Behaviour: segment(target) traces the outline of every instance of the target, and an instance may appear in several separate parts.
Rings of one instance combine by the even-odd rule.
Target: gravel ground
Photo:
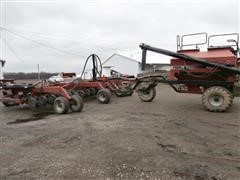
[[[150,103],[142,103],[135,93],[132,97],[112,98],[111,104],[103,105],[99,104],[93,99],[85,103],[84,112],[61,115],[52,114],[51,108],[38,111],[31,111],[26,106],[6,108],[0,105],[0,179],[159,179],[163,180],[178,179],[194,179],[199,180],[210,179],[214,180],[227,179],[240,179],[240,101],[236,97],[233,105],[227,113],[211,113],[204,110],[201,104],[201,99],[200,95],[178,94],[165,85],[159,85],[156,99]]]

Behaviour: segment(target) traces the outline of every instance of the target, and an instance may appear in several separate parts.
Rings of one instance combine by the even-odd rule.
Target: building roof
[[[104,64],[109,61],[112,57],[117,56],[119,56],[127,59],[135,62],[140,63],[140,62],[134,59],[130,58],[126,56],[115,53],[114,54],[110,56],[107,60],[102,63],[103,64]]]

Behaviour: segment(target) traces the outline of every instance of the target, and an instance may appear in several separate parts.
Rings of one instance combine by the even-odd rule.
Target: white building
[[[112,67],[110,66],[103,66],[102,69],[102,75],[104,75],[105,77],[109,77],[113,74],[111,73],[112,71]]]
[[[3,68],[6,61],[0,59],[0,80],[3,79],[4,79],[3,72]]]
[[[115,53],[105,61],[103,62],[103,66],[106,67],[111,67],[111,69],[118,72],[122,74],[138,76],[136,75],[141,71],[140,62],[137,62],[139,61],[127,57],[122,55],[118,54]]]
[[[104,75],[106,77],[110,77],[114,71],[120,73],[124,75],[134,75],[136,78],[138,74],[142,73],[141,68],[141,63],[138,61],[128,57],[115,53],[111,56],[108,59],[102,63],[102,75]],[[145,72],[168,72],[170,69],[170,64],[164,63],[166,64],[154,63],[147,63]],[[88,70],[87,68],[85,72],[83,75],[83,79],[92,79],[92,70],[90,67]]]

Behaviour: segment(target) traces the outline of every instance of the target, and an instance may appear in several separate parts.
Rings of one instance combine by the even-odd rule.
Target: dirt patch
[[[240,104],[237,100],[227,113],[209,113],[202,108],[200,95],[178,94],[166,86],[160,86],[155,100],[150,103],[141,102],[135,93],[132,97],[125,97],[121,98],[113,97],[110,104],[100,104],[94,99],[86,102],[83,112],[60,115],[54,114],[50,111],[44,112],[31,111],[26,107],[13,107],[7,108],[0,105],[0,141],[1,145],[0,152],[1,162],[0,179],[134,179],[165,179],[169,180],[182,179],[203,180],[207,179],[214,180],[223,180],[227,179],[240,180],[240,130],[239,112]]]
[[[45,117],[49,115],[53,113],[52,112],[38,112],[40,113],[32,114],[32,116],[28,118],[17,119],[13,121],[7,122],[7,124],[13,124],[24,123],[32,121],[36,121],[41,120],[47,118]]]

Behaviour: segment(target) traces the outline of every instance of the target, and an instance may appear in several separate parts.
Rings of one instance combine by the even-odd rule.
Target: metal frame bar
[[[235,83],[233,82],[224,81],[214,80],[169,80],[165,79],[165,77],[161,75],[147,75],[149,76],[144,76],[135,80],[138,82],[144,82],[149,81],[150,78],[152,81],[160,83],[173,84],[184,84],[197,85],[201,86],[202,85],[232,85]]]
[[[42,93],[44,94],[45,93],[50,93],[58,95],[61,95],[65,97],[66,99],[71,100],[71,97],[66,90],[67,89],[65,89],[61,86],[43,86],[45,87],[35,88],[33,89],[32,94],[34,96],[36,96]]]
[[[240,74],[240,69],[236,67],[229,67],[223,64],[212,62],[208,61],[204,59],[191,56],[179,53],[176,53],[168,50],[162,49],[155,47],[150,46],[146,44],[140,44],[140,48],[144,51],[148,51],[147,50],[161,54],[169,56],[180,59],[192,62],[195,62],[205,66],[213,67],[224,70],[225,71],[234,74]],[[142,59],[142,70],[145,70],[146,60],[146,56],[143,56]]]
[[[151,76],[147,76],[136,79],[136,82],[132,88],[132,90],[135,90],[140,83],[144,82],[148,82],[150,83],[148,88],[152,88],[152,87],[157,85],[158,83],[162,83],[170,85],[176,92],[181,92],[181,90],[177,89],[174,85],[180,84],[196,86],[225,86],[223,87],[230,86],[234,86],[234,82],[230,82],[215,80],[210,80],[212,81],[206,80],[167,80],[161,75],[149,75]]]
[[[210,39],[214,37],[228,36],[235,35],[236,35],[237,39],[236,37],[237,43],[238,45],[239,43],[239,34],[237,33],[228,33],[230,34],[225,34],[211,35],[208,37],[208,48],[211,47],[222,47],[220,46],[209,46],[210,44]],[[236,44],[234,45],[229,45],[232,46],[238,46]]]
[[[182,50],[184,46],[194,46],[195,44],[196,48],[196,50],[198,45],[203,45],[207,43],[207,39],[208,35],[206,32],[202,32],[200,33],[187,34],[180,36],[181,35],[177,35],[177,50]],[[186,37],[195,36],[197,35],[203,35],[205,36],[205,40],[204,42],[189,44],[184,44],[184,38]]]

